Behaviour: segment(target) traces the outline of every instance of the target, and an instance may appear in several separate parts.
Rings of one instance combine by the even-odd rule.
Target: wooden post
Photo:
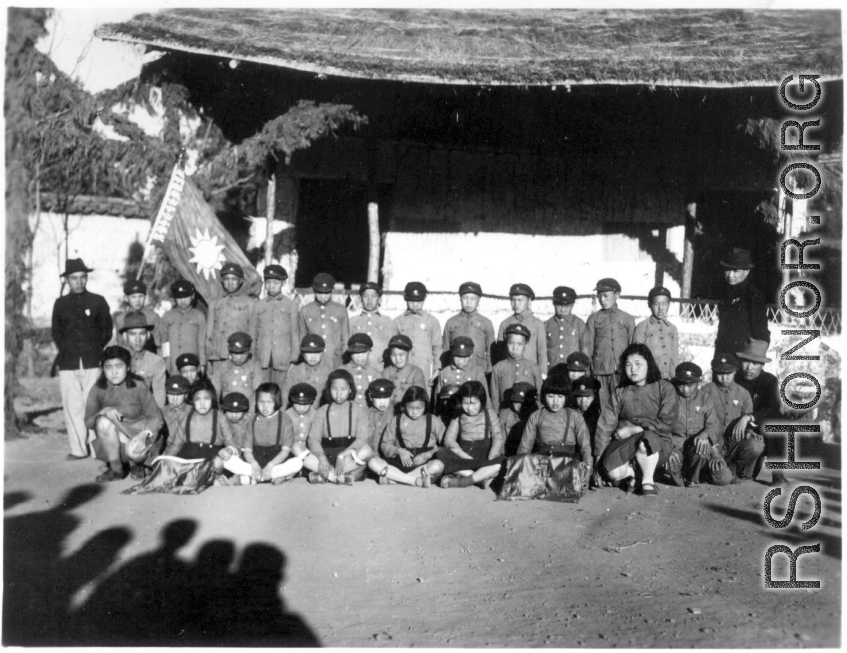
[[[687,204],[687,210],[685,230],[685,236],[683,256],[683,265],[681,291],[682,298],[690,298],[691,294],[691,290],[693,267],[693,238],[696,225],[696,218],[697,206],[696,202],[691,202]]]
[[[370,202],[368,205],[369,246],[369,253],[368,272],[367,279],[371,282],[378,282],[380,250],[380,239],[378,213],[378,206],[376,202]]]
[[[267,202],[266,213],[267,229],[265,245],[265,266],[270,265],[273,257],[273,241],[274,237],[273,226],[276,202],[276,173],[272,172],[268,181],[267,194]]]

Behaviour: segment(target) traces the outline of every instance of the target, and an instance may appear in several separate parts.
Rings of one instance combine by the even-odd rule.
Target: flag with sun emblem
[[[192,281],[207,303],[224,294],[220,282],[220,270],[225,262],[238,263],[244,269],[246,294],[259,295],[263,281],[233,238],[221,223],[194,184],[178,164],[174,170],[157,217],[151,230],[145,250],[145,258],[151,244],[162,248],[173,265],[185,279]]]

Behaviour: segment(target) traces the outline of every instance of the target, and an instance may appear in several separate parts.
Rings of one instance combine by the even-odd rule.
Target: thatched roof
[[[250,61],[326,75],[417,82],[486,85],[638,84],[702,86],[773,86],[790,74],[817,73],[825,80],[842,77],[841,19],[839,11],[636,10],[388,10],[366,9],[179,9],[139,15],[128,22],[103,26],[95,33],[99,38],[147,44],[158,49],[169,49]]]

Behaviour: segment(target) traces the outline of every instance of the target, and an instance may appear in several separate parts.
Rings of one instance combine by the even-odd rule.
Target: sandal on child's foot
[[[388,468],[387,467],[381,471],[378,477],[378,485],[389,485],[389,480],[387,477]]]
[[[425,488],[431,488],[431,478],[429,474],[426,469],[422,469],[420,479],[420,487]],[[416,484],[417,486],[417,481]]]
[[[453,488],[462,487],[462,477],[455,475],[447,475],[442,478],[440,484],[440,488]]]
[[[134,480],[143,480],[145,476],[144,468],[141,464],[130,464],[130,477]]]
[[[648,483],[644,483],[646,484],[642,484],[641,493],[642,496],[658,496],[658,490],[654,484]]]
[[[636,480],[634,477],[630,477],[624,481],[624,489],[627,495],[634,494],[636,487]]]
[[[96,482],[101,483],[105,483],[120,480],[122,480],[124,477],[122,473],[116,471],[110,467],[105,471],[101,474],[96,477]]]
[[[320,473],[316,472],[310,472],[308,475],[308,479],[309,483],[317,484],[321,484],[326,482],[326,480]]]
[[[339,484],[344,484],[350,486],[354,485],[355,479],[354,475],[350,474],[345,474],[339,480]]]

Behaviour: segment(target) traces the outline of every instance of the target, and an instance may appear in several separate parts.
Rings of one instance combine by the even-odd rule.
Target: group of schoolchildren
[[[680,362],[677,329],[667,319],[672,294],[663,286],[651,289],[648,299],[651,316],[636,326],[633,317],[616,306],[622,288],[615,279],[601,279],[594,289],[601,308],[584,322],[572,313],[577,293],[564,285],[553,290],[554,315],[544,323],[532,313],[533,289],[521,282],[510,287],[512,313],[495,332],[492,322],[477,311],[483,289],[472,281],[459,287],[461,312],[447,320],[443,333],[439,321],[423,308],[428,291],[422,282],[407,283],[404,293],[407,309],[394,320],[380,313],[381,288],[371,281],[360,288],[362,313],[348,319],[348,309],[333,300],[334,278],[321,272],[313,280],[314,301],[300,308],[282,292],[288,274],[279,264],[264,269],[265,296],[260,302],[243,293],[244,273],[238,264],[226,263],[220,273],[223,296],[210,302],[206,315],[196,307],[196,289],[183,279],[170,286],[176,305],[161,318],[144,305],[146,287],[136,280],[126,284],[127,310],[115,316],[115,340],[101,355],[102,375],[87,399],[86,424],[100,440],[98,452],[109,464],[96,480],[103,482],[124,478],[126,461],[135,480],[147,476],[160,455],[213,462],[216,485],[281,484],[303,474],[312,483],[351,484],[369,475],[381,484],[452,487],[486,486],[506,469],[509,457],[533,453],[581,460],[591,468],[592,483],[650,496],[658,494],[657,475],[678,486],[734,483],[755,478],[763,460],[762,415],[757,421],[753,396],[734,379],[743,361],[760,365],[767,360],[755,340],[742,352],[719,352],[712,362],[713,381],[701,388],[702,370],[691,362]]]

